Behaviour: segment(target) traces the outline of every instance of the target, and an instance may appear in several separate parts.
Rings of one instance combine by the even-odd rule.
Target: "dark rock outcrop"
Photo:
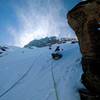
[[[33,40],[23,47],[32,49],[34,47],[38,47],[41,48],[39,47],[51,46],[55,44],[60,44],[68,42],[77,43],[78,42],[76,38],[68,38],[64,37],[62,38],[58,38],[55,36],[51,36],[53,37],[48,37],[42,38],[38,40]]]
[[[82,82],[91,93],[95,94],[100,96],[100,0],[89,0],[81,2],[74,7],[71,11],[69,11],[67,16],[69,25],[71,26],[74,31],[75,31],[78,38],[81,52],[83,56],[82,60],[82,64],[84,73],[82,76]],[[92,99],[85,99],[88,100],[92,100]],[[97,100],[98,99],[94,99],[93,100]]]

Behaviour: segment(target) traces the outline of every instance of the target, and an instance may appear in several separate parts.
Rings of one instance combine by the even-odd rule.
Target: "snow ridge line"
[[[24,73],[22,77],[20,78],[9,88],[0,95],[0,98],[4,96],[6,94],[18,84],[22,79],[26,77],[32,68],[34,64],[34,60],[28,70]]]

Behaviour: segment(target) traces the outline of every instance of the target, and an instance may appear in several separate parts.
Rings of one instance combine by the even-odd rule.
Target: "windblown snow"
[[[78,91],[79,88],[83,87],[80,81],[81,76],[82,72],[81,61],[81,56],[78,44],[76,43],[74,44],[67,43],[63,44],[60,44],[60,48],[61,48],[64,50],[60,52],[63,56],[61,59],[57,60],[52,59],[51,54],[55,49],[57,45],[57,44],[52,46],[52,49],[49,49],[49,47],[36,48],[32,49],[22,48],[17,48],[10,50],[9,50],[1,57],[0,58],[0,100],[80,100],[79,94]]]

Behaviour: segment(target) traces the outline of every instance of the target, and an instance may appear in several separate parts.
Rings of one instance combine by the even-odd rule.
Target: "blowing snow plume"
[[[17,27],[13,26],[10,25],[8,29],[10,34],[14,37],[15,41],[15,45],[19,46],[23,46],[28,43],[32,40],[35,39],[39,39],[47,36],[72,36],[71,31],[68,27],[66,20],[66,16],[67,10],[64,5],[64,2],[61,0],[24,0],[24,3],[23,0],[20,0],[15,3],[14,1],[14,7],[13,7],[15,11],[17,19]],[[68,32],[68,35],[67,34]]]

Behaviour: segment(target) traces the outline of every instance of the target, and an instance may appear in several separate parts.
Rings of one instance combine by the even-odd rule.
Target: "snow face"
[[[57,45],[52,46],[52,48],[50,51],[49,47],[38,48],[30,49],[23,48],[16,49],[12,52],[8,52],[8,53],[6,56],[0,57],[0,100],[80,100],[78,89],[83,87],[80,81],[80,79],[82,72],[80,61],[81,61],[81,55],[80,53],[78,44],[69,44],[65,43],[67,44],[61,44],[60,47],[61,48],[64,50],[60,52],[63,56],[62,58],[56,61],[52,59],[51,54],[55,49]]]

